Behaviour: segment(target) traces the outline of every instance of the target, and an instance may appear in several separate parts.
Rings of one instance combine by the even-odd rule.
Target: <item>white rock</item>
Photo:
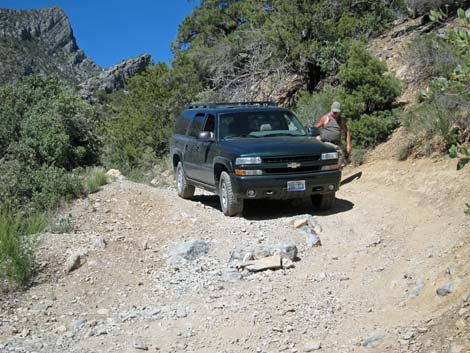
[[[310,352],[318,350],[322,349],[321,348],[321,342],[317,341],[312,341],[314,342],[309,342],[305,344],[303,351],[306,352]]]
[[[293,263],[290,259],[286,258],[282,258],[282,267],[283,269],[287,269],[294,268],[295,267]]]
[[[116,169],[111,169],[106,172],[106,175],[112,178],[120,180],[124,179],[124,177],[120,171]]]
[[[272,256],[253,261],[253,263],[247,266],[246,269],[251,272],[257,272],[265,270],[274,270],[282,268],[281,259],[281,255],[277,254]]]
[[[69,257],[66,261],[64,269],[65,273],[69,273],[81,267],[86,261],[86,255],[88,255],[84,252],[78,252],[69,256]]]
[[[299,218],[301,219],[296,219],[293,224],[294,228],[296,228],[297,229],[307,225],[309,222],[307,218]]]
[[[93,247],[97,249],[105,249],[107,245],[107,243],[105,239],[103,237],[99,236],[93,242]]]

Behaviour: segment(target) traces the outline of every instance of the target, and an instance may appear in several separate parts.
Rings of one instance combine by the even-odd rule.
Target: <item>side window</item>
[[[198,133],[203,130],[202,129],[203,123],[204,123],[205,115],[204,113],[197,113],[194,118],[189,129],[189,131],[188,135],[192,137],[197,137]]]
[[[174,127],[174,134],[176,134],[185,135],[188,127],[191,121],[191,117],[184,113],[177,117]]]
[[[214,132],[215,128],[215,116],[211,114],[208,114],[205,125],[203,131],[205,131]]]

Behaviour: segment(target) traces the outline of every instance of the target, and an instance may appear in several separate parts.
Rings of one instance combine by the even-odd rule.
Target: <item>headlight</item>
[[[238,165],[257,164],[261,164],[262,162],[262,161],[261,157],[238,157],[237,159],[236,157],[235,164]]]
[[[329,153],[322,153],[321,158],[323,160],[338,159],[338,153],[336,152],[331,152]]]

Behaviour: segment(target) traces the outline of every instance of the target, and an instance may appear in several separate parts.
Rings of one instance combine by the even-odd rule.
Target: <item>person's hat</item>
[[[333,102],[331,109],[332,112],[337,113],[341,112],[341,106],[339,102]]]

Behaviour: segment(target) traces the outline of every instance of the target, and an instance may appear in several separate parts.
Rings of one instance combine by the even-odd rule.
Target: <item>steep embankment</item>
[[[74,231],[68,234],[43,234],[38,259],[39,267],[35,285],[22,295],[3,299],[0,321],[0,350],[7,352],[37,351],[42,352],[133,352],[140,349],[167,352],[253,352],[310,351],[319,346],[326,352],[467,352],[470,347],[470,266],[470,222],[463,212],[465,200],[470,200],[470,168],[456,173],[454,162],[425,160],[401,162],[376,160],[357,169],[349,170],[345,176],[362,172],[361,177],[343,186],[339,193],[336,207],[330,212],[314,214],[322,245],[310,248],[303,230],[293,228],[293,222],[311,211],[306,203],[258,202],[248,205],[245,218],[227,218],[218,210],[218,197],[199,195],[192,202],[179,199],[173,189],[155,188],[122,180],[108,185],[100,192],[73,204],[70,214],[75,224]],[[299,252],[294,268],[256,273],[229,271],[228,264],[236,249],[272,246],[280,243],[297,245]],[[82,254],[80,267],[68,274],[62,272],[71,254]],[[181,260],[176,251],[187,240],[200,240],[199,246],[182,252],[189,260]],[[435,290],[449,284],[452,292],[444,296],[438,295]]]

